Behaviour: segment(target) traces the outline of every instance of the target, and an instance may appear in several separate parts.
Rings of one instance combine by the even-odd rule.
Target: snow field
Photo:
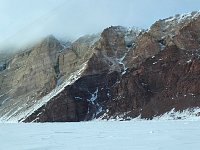
[[[144,121],[93,121],[89,122],[67,123],[31,123],[27,124],[21,123],[0,123],[0,149],[3,150],[88,150],[92,149],[99,150],[169,150],[173,150],[177,149],[186,150],[190,149],[193,150],[200,148],[199,136],[200,138],[200,121],[174,120],[163,121],[159,120],[148,121],[142,120]]]

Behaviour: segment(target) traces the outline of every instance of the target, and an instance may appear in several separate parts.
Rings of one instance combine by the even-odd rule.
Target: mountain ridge
[[[198,69],[200,64],[199,58],[200,40],[200,12],[193,12],[186,15],[178,15],[165,19],[159,20],[152,25],[149,30],[142,30],[135,28],[127,28],[119,26],[112,26],[105,29],[101,34],[89,35],[80,38],[66,47],[53,36],[48,37],[29,51],[23,52],[19,55],[14,56],[8,64],[8,68],[2,68],[0,81],[1,85],[0,92],[0,112],[1,120],[13,120],[27,122],[52,122],[79,121],[90,120],[99,118],[106,119],[117,118],[128,119],[138,117],[150,119],[168,112],[173,109],[179,111],[200,106],[199,97],[199,85],[198,81],[200,70]]]

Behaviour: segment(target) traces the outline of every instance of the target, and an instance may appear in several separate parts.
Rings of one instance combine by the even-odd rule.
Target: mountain
[[[39,122],[53,122],[82,121],[96,119],[117,119],[128,120],[136,117],[152,119],[172,110],[176,111],[191,110],[200,106],[200,85],[199,81],[200,69],[200,12],[193,12],[188,14],[178,15],[166,19],[158,20],[147,30],[117,26],[112,26],[103,30],[101,34],[88,35],[81,37],[74,42],[65,44],[52,36],[46,38],[36,45],[21,52],[11,56],[5,61],[0,61],[0,116],[2,121]],[[197,111],[196,115],[200,115]]]

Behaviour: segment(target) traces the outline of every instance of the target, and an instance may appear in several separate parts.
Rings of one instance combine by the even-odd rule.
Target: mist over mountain
[[[200,17],[200,12],[195,10],[199,10],[200,2],[196,0],[192,2],[188,0],[170,0],[166,1],[154,0],[150,1],[138,0],[75,0],[60,0],[56,1],[52,0],[36,0],[32,1],[22,0],[0,0],[0,88],[0,121],[28,122],[83,121],[97,119],[115,119],[119,118],[126,120],[138,117],[152,119],[170,111],[189,111],[196,115],[200,104],[199,99],[200,95],[199,82]]]
[[[34,43],[21,47],[16,51],[11,48],[1,52],[0,59],[0,121],[5,122],[69,122],[86,121],[95,119],[106,120],[112,119],[119,120],[129,120],[134,118],[147,119],[152,119],[161,117],[167,115],[173,119],[182,119],[190,117],[199,116],[200,98],[200,85],[199,81],[200,65],[200,11],[193,11],[193,12],[175,15],[164,19],[159,19],[150,26],[149,30],[135,27],[113,26],[106,27],[101,33],[87,34],[75,40],[69,41],[65,38],[58,38],[52,34],[32,41]],[[184,112],[184,114],[177,116],[180,112]]]
[[[121,150],[138,149],[144,150],[159,149],[198,149],[199,144],[200,103],[200,0],[168,0],[164,1],[158,0],[0,0],[0,136],[0,150],[10,150],[17,149],[21,150],[34,149],[40,150],[44,149],[53,150],[61,149],[82,150],[94,148],[98,150],[107,149]]]
[[[170,0],[161,2],[158,0],[149,1],[133,0],[108,0],[99,0],[95,1],[91,0],[67,0],[57,0],[56,2],[53,0],[46,0],[42,1],[38,0],[31,1],[21,0],[0,0],[0,17],[1,21],[0,26],[0,50],[14,49],[18,49],[26,45],[29,45],[37,42],[48,35],[53,34],[55,37],[67,40],[71,40],[73,41],[86,34],[91,34],[101,32],[107,27],[117,25],[129,27],[135,26],[146,29],[157,20],[163,18],[179,13],[191,12],[191,11],[199,9],[200,2],[196,0],[191,1],[187,0],[184,1],[180,0]]]

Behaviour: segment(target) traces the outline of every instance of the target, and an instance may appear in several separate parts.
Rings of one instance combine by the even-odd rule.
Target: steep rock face
[[[59,121],[63,122],[70,121],[85,121],[93,119],[98,117],[101,116],[104,110],[104,103],[107,102],[110,96],[109,94],[111,85],[114,85],[119,78],[119,73],[115,72],[111,73],[113,74],[102,74],[90,75],[82,77],[79,79],[73,84],[68,86],[60,93],[28,117],[23,121],[28,122],[50,122]]]
[[[106,29],[99,35],[86,36],[79,39],[66,48],[59,50],[59,53],[52,53],[53,58],[50,64],[53,64],[54,72],[49,71],[55,80],[48,78],[49,83],[48,87],[55,86],[55,89],[40,100],[43,103],[37,104],[21,121],[27,122],[66,121],[77,121],[90,120],[96,118],[101,118],[105,119],[116,118],[128,119],[140,116],[149,119],[162,114],[174,108],[177,110],[183,110],[187,108],[196,107],[200,106],[199,98],[200,96],[199,90],[200,86],[199,82],[200,66],[199,58],[200,54],[199,50],[200,48],[199,44],[200,34],[199,35],[200,16],[199,12],[194,12],[190,14],[180,15],[157,21],[148,31],[142,31],[135,29],[129,29],[119,26],[112,26]]]
[[[108,113],[104,114],[105,118],[107,118],[120,116],[125,118],[130,117],[136,117],[140,115],[144,118],[151,118],[155,116],[160,115],[174,108],[177,110],[182,110],[193,107],[198,107],[200,103],[199,98],[199,73],[200,73],[198,68],[200,63],[199,58],[199,52],[184,51],[180,49],[179,50],[176,46],[172,46],[156,55],[152,58],[149,58],[136,69],[131,70],[128,74],[126,74],[116,86],[112,88],[111,92],[112,94],[112,98],[110,102],[109,100],[107,105]]]
[[[183,27],[179,32],[175,38],[174,36],[174,42],[179,48],[184,49],[190,49],[192,50],[199,49],[200,45],[200,38],[199,40],[200,34],[200,15],[199,17],[192,21],[186,26]]]
[[[88,35],[81,37],[77,40],[71,44],[71,46],[67,48],[61,53],[60,54],[58,59],[61,76],[66,76],[66,74],[69,74],[74,71],[77,70],[77,66],[78,66],[87,61],[91,55],[92,53],[92,48],[95,42],[99,40],[100,36],[99,34],[96,34],[92,35]]]
[[[158,21],[154,24],[152,26],[149,31],[149,34],[157,40],[160,44],[165,46],[176,45],[178,48],[183,49],[197,49],[199,46],[199,29],[200,13],[198,12],[194,12],[190,13],[181,15],[176,15],[176,16],[161,20]]]
[[[125,73],[127,68],[126,68],[124,60],[128,52],[130,47],[133,45],[137,38],[137,37],[141,31],[137,29],[133,28],[128,29],[124,27],[118,26],[111,26],[102,32],[100,40],[96,42],[93,48],[93,54],[90,59],[88,63],[88,67],[86,71],[87,73],[85,74],[98,74],[104,72],[111,72],[116,71]]]
[[[124,76],[123,76],[120,82],[117,86],[112,88],[112,101],[108,101],[107,108],[108,112],[104,114],[104,118],[131,117],[136,117],[140,115],[144,118],[152,118],[155,116],[160,115],[174,108],[177,110],[183,110],[187,108],[198,107],[200,103],[199,100],[199,69],[197,69],[199,64],[199,51],[200,47],[199,42],[199,32],[200,22],[199,12],[192,12],[194,13],[183,15],[178,15],[164,20],[160,20],[153,25],[148,32],[139,37],[136,42],[136,46],[127,59],[130,60],[132,55],[132,61],[129,61],[129,68],[134,67]],[[144,55],[146,51],[148,55]]]
[[[67,49],[65,55],[69,54],[69,50],[74,56],[75,52],[77,57],[74,57],[74,59],[77,63],[76,65],[87,60],[87,66],[84,71],[81,78],[72,85],[70,85],[57,96],[49,101],[47,104],[31,115],[24,122],[35,121],[43,122],[48,121],[56,121],[54,116],[56,115],[58,110],[60,115],[65,114],[65,117],[57,117],[64,119],[61,121],[74,121],[89,120],[101,115],[104,108],[103,104],[109,99],[109,90],[112,85],[116,83],[119,79],[122,71],[125,71],[122,64],[123,59],[119,57],[125,57],[127,50],[127,43],[129,44],[134,41],[135,41],[136,37],[134,36],[138,35],[139,31],[134,32],[130,30],[128,31],[126,28],[117,26],[118,27],[111,27],[103,31],[99,40],[95,42],[90,41],[94,39],[86,40],[90,42],[82,43],[83,38],[78,40],[72,44],[71,50]],[[66,111],[59,110],[59,107],[51,107],[58,105],[63,108],[67,108],[69,107],[67,103],[60,105],[60,101],[65,100],[69,102],[70,100],[70,107],[75,111],[66,113]],[[129,41],[125,40],[126,36],[132,37],[133,39]],[[86,55],[82,56],[78,56],[84,51]],[[65,98],[61,96],[65,94]],[[87,55],[88,51],[90,55]],[[67,59],[65,60],[70,63]],[[94,45],[89,45],[92,43]],[[68,117],[73,116],[75,117]],[[74,69],[74,67],[71,68]]]
[[[131,47],[131,49],[127,55],[126,61],[129,68],[136,67],[142,62],[146,60],[146,58],[148,58],[157,54],[161,51],[165,49],[166,45],[167,46],[175,45],[181,49],[197,49],[199,46],[199,17],[200,13],[198,12],[194,12],[190,13],[181,15],[178,15],[157,21],[150,27],[150,29],[143,34],[138,37],[135,43],[135,46]]]
[[[1,116],[6,114],[10,116],[15,115],[15,114],[25,110],[32,105],[39,99],[48,93],[55,88],[56,84],[56,79],[57,77],[55,69],[57,57],[57,53],[63,48],[60,44],[58,40],[56,40],[53,36],[49,36],[40,43],[32,48],[28,49],[24,52],[18,54],[11,58],[6,69],[1,72],[0,81],[0,91],[1,95],[0,100],[1,104],[0,111]]]
[[[70,94],[68,88],[66,88],[66,89],[53,98],[52,100],[47,103],[47,105],[44,105],[33,113],[32,115],[27,118],[26,118],[25,122],[54,122],[79,121],[83,120],[81,115],[82,115],[83,113],[84,117],[87,112],[87,108],[88,106],[87,101],[81,101],[78,103],[76,103],[76,102],[72,96],[71,92]]]
[[[67,84],[75,81],[81,73],[81,69],[84,69],[85,64],[88,60],[91,55],[92,48],[89,48],[99,39],[99,35],[87,35],[79,39],[66,47],[66,44],[59,41],[52,36],[47,37],[40,43],[33,47],[21,52],[13,57],[9,59],[9,62],[3,62],[2,60],[0,82],[1,80],[0,95],[1,104],[0,111],[0,116],[5,120],[11,120],[16,118],[16,120],[20,120],[27,116],[28,114],[36,109],[51,97],[51,93],[58,94],[61,89]]]
[[[189,15],[178,15],[172,18],[161,20],[152,25],[149,31],[138,33],[132,42],[128,44],[125,39],[128,32],[125,28],[119,27],[111,27],[105,30],[102,34],[100,40],[95,43],[93,47],[93,53],[90,58],[84,73],[84,77],[82,77],[71,86],[65,89],[62,93],[68,93],[65,98],[70,100],[74,98],[73,104],[81,102],[85,104],[78,106],[76,105],[73,119],[65,119],[62,121],[75,121],[86,120],[96,118],[101,118],[105,119],[116,118],[128,119],[140,116],[143,118],[152,118],[155,116],[160,115],[174,108],[177,110],[183,110],[187,108],[196,107],[200,105],[199,98],[200,95],[199,90],[199,58],[199,13],[195,12]],[[55,113],[57,109],[49,110],[46,113],[39,111],[29,116],[26,121],[32,121],[36,118],[36,121],[53,121],[52,116],[48,115],[47,119],[42,119],[49,112]],[[62,95],[56,99],[52,99],[45,108],[48,108],[53,102],[55,106],[62,98]],[[66,113],[66,116],[71,115],[71,113]],[[81,110],[78,114],[76,110],[80,110]]]
[[[138,66],[139,65],[148,58],[157,54],[162,50],[163,50],[163,47],[161,47],[159,42],[147,32],[145,32],[145,33],[138,37],[138,39],[136,41],[134,46],[132,47],[130,47],[130,49],[128,53],[126,58],[125,59],[126,64],[128,68],[133,68],[133,67],[137,68]]]
[[[12,60],[9,65],[11,70],[15,70],[15,74],[11,83],[12,83],[12,88],[20,86],[13,92],[17,95],[14,96],[17,96],[19,91],[19,95],[22,95],[23,93],[27,93],[36,89],[40,91],[42,96],[54,88],[56,84],[56,73],[54,67],[56,65],[57,51],[61,49],[62,49],[59,42],[53,37],[49,36],[51,37],[46,38],[42,43],[35,47],[31,50],[25,53],[20,54],[16,56]],[[23,85],[19,86],[19,83]],[[45,89],[42,92],[41,89]]]

